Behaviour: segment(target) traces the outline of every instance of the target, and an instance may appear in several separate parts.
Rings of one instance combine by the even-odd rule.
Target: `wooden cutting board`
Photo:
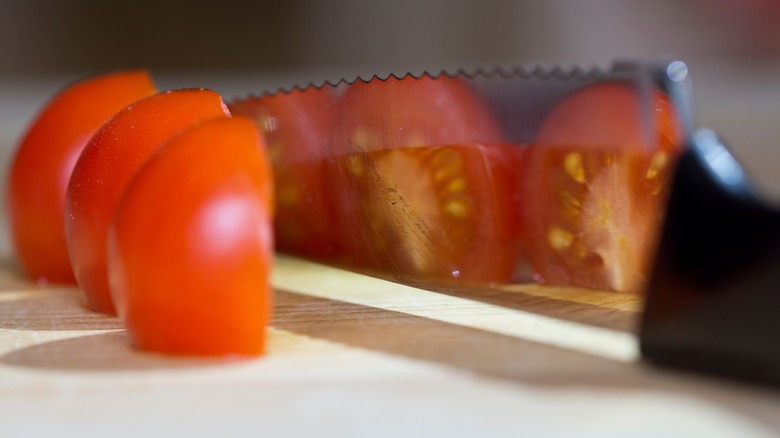
[[[132,350],[120,320],[86,310],[79,289],[36,286],[19,277],[8,258],[0,267],[0,435],[136,436],[150,430],[162,435],[184,434],[188,436],[255,435],[395,436],[399,434],[464,436],[571,435],[646,435],[771,436],[780,432],[780,396],[777,391],[649,368],[640,362],[634,328],[642,305],[640,296],[522,285],[463,292],[432,292],[287,257],[277,257],[273,283],[276,289],[273,327],[269,328],[269,355],[256,360],[177,358]]]

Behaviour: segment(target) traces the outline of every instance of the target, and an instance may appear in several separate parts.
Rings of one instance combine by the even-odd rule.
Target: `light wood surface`
[[[426,291],[286,257],[278,257],[273,282],[276,289],[274,324],[269,330],[270,352],[258,360],[203,359],[162,356],[133,350],[119,320],[86,310],[79,289],[36,286],[17,276],[10,260],[0,265],[0,428],[2,436],[134,436],[151,432],[159,436],[260,436],[480,436],[775,436],[780,430],[780,394],[774,390],[651,368],[639,362],[632,327],[642,303],[634,296],[522,286],[454,294]]]

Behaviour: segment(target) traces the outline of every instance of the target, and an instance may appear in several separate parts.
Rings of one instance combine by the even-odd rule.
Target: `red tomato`
[[[518,248],[510,230],[516,226],[512,198],[515,185],[513,163],[520,150],[506,146],[493,146],[501,143],[501,133],[487,108],[463,81],[442,77],[435,80],[426,76],[419,79],[412,78],[379,80],[354,84],[346,92],[340,110],[342,121],[334,156],[330,163],[340,216],[340,232],[356,265],[393,274],[397,279],[439,283],[478,281],[506,281],[514,270]]]
[[[330,194],[332,189],[326,181],[324,158],[327,154],[334,112],[334,96],[329,86],[319,89],[296,90],[264,97],[233,102],[230,106],[232,114],[241,114],[251,117],[264,133],[274,171],[276,210],[274,223],[276,248],[281,251],[313,258],[333,258],[341,252],[339,239],[332,229],[335,218],[335,204]]]
[[[161,143],[180,131],[198,122],[217,117],[225,117],[229,114],[219,95],[211,91],[194,89],[163,92],[143,99],[119,112],[100,129],[85,147],[73,171],[68,189],[65,207],[65,227],[67,243],[75,275],[87,298],[89,306],[98,311],[114,314],[115,310],[109,294],[106,269],[106,234],[119,197],[132,176]]]
[[[640,291],[644,285],[665,200],[667,181],[682,137],[673,108],[667,96],[659,92],[652,93],[653,124],[650,131],[643,131],[640,102],[634,88],[615,82],[590,86],[573,93],[549,115],[537,136],[536,145],[528,148],[522,173],[525,237],[536,280],[549,285],[577,286],[603,290]]]
[[[135,345],[141,349],[168,353],[204,355],[257,355],[263,353],[266,326],[269,321],[270,300],[269,273],[272,262],[273,244],[270,207],[272,203],[270,170],[258,132],[250,120],[241,116],[207,122],[186,131],[166,144],[137,173],[128,186],[121,200],[110,232],[108,257],[112,296]]]
[[[510,145],[464,145],[384,150],[366,153],[341,168],[350,168],[356,201],[349,226],[359,239],[356,255],[369,258],[367,265],[402,280],[436,284],[507,281],[512,277],[520,254],[517,227],[516,166],[524,150]],[[353,165],[358,159],[360,166]]]
[[[73,168],[79,155],[89,139],[113,114],[137,100],[155,93],[155,87],[146,71],[122,71],[89,78],[66,87],[45,106],[28,130],[12,161],[7,189],[7,205],[13,241],[21,267],[29,277],[45,283],[75,283],[66,245],[63,220],[66,189]]]
[[[463,80],[442,76],[434,79],[426,75],[416,79],[410,76],[400,79],[390,76],[385,81],[375,78],[368,82],[357,82],[350,86],[339,109],[343,122],[338,133],[340,139],[335,152],[347,154],[384,149],[428,146],[502,143],[503,138],[499,127],[486,106]]]

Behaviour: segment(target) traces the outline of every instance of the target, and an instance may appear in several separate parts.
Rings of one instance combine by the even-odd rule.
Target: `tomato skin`
[[[270,208],[272,204],[271,173],[258,132],[249,119],[239,116],[202,123],[170,140],[134,176],[120,202],[110,231],[108,256],[112,295],[134,343],[140,349],[168,353],[198,355],[258,355],[264,351],[265,328],[269,321],[270,301],[269,273],[272,262],[273,244]]]
[[[384,80],[375,78],[367,82],[357,82],[351,85],[344,96],[339,111],[343,118],[342,129],[335,134],[339,139],[335,147],[336,153],[347,154],[385,149],[428,146],[479,144],[498,144],[503,140],[500,128],[486,105],[479,99],[466,82],[445,76],[435,78],[425,75],[419,78],[408,76],[400,79],[391,76]]]
[[[272,95],[231,102],[230,107],[232,114],[242,114],[250,117],[264,134],[273,168],[276,205],[274,224],[276,249],[280,251],[317,259],[331,259],[342,254],[341,242],[331,228],[336,220],[335,205],[330,194],[331,188],[327,182],[324,159],[329,154],[331,133],[335,112],[335,98],[330,87],[301,89],[297,89]]]
[[[653,125],[648,137],[644,135],[638,94],[632,87],[615,81],[585,87],[570,95],[548,116],[537,135],[536,144],[528,146],[522,172],[524,240],[528,246],[528,256],[537,281],[548,285],[585,287],[591,289],[638,292],[644,287],[657,231],[663,214],[668,182],[682,137],[673,106],[667,96],[657,91],[651,94]]]
[[[191,89],[159,93],[141,100],[119,112],[106,123],[92,138],[83,151],[74,169],[68,188],[65,207],[65,231],[68,248],[75,275],[87,298],[88,305],[95,310],[106,313],[116,314],[109,292],[106,269],[106,242],[108,227],[120,196],[130,178],[162,142],[189,126],[212,118],[229,116],[221,97],[212,91]]]
[[[535,144],[542,146],[584,147],[614,150],[641,149],[654,151],[660,149],[673,151],[678,149],[681,133],[681,128],[676,118],[674,107],[668,96],[657,90],[651,91],[649,105],[654,113],[650,115],[652,124],[653,132],[648,132],[650,138],[645,138],[643,122],[642,103],[635,87],[630,84],[613,81],[587,86],[572,93],[547,116],[535,139]]]
[[[147,71],[133,70],[115,72],[88,78],[64,88],[44,107],[28,129],[16,152],[11,165],[7,189],[7,206],[13,243],[22,269],[29,277],[43,283],[55,283],[76,284],[67,249],[63,221],[65,196],[69,179],[79,155],[90,138],[113,114],[134,102],[155,92],[154,85]]]

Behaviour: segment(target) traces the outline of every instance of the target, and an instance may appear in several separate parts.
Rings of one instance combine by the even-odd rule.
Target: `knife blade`
[[[780,344],[772,339],[780,328],[774,314],[780,277],[771,270],[778,262],[780,215],[752,192],[727,149],[696,125],[691,81],[684,62],[651,63],[619,62],[607,69],[522,68],[518,69],[378,77],[312,85],[234,100],[229,105],[234,113],[252,117],[267,136],[277,187],[276,245],[282,251],[406,283],[441,289],[525,282],[647,293],[639,337],[643,355],[652,362],[780,383]],[[724,221],[707,223],[727,209]],[[658,112],[669,112],[671,121],[659,119]],[[670,186],[669,213],[665,215]]]
[[[232,112],[252,117],[264,131],[276,172],[278,214],[276,243],[281,250],[386,276],[400,281],[452,286],[537,280],[549,284],[637,291],[643,286],[650,243],[643,235],[651,235],[661,215],[640,205],[646,200],[659,205],[664,195],[641,198],[630,193],[614,193],[621,184],[641,185],[649,166],[668,167],[672,159],[651,161],[659,147],[653,93],[675,96],[686,81],[662,83],[656,67],[621,62],[609,69],[537,68],[379,77],[314,85],[231,101]],[[537,221],[524,212],[529,205],[561,203],[561,194],[537,194],[533,191],[557,175],[583,171],[581,186],[601,181],[603,197],[616,197],[609,204],[624,202],[633,210],[594,233],[582,222],[598,220],[600,200],[584,192],[570,202],[589,216],[555,223],[554,217]],[[575,115],[568,133],[562,136],[548,126],[561,102],[583,90],[614,86],[600,104],[598,96],[584,98],[578,105],[595,105],[595,110]],[[542,257],[530,257],[524,241],[537,240],[536,246],[562,246],[584,260],[570,262],[557,260],[578,257],[546,251]],[[589,263],[595,273],[583,276],[573,271]],[[652,190],[661,191],[665,178],[659,177]],[[637,246],[618,241],[641,237]],[[545,175],[526,177],[546,165]],[[619,157],[612,166],[595,162]],[[691,116],[680,114],[672,119],[687,120]],[[681,127],[675,136],[686,137]],[[554,271],[541,267],[556,264]],[[688,104],[671,106],[688,109]],[[582,192],[579,186],[569,191]]]

